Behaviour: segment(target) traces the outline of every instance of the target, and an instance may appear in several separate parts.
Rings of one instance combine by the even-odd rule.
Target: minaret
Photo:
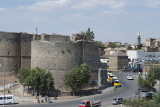
[[[140,49],[141,49],[141,39],[140,34],[140,30],[138,30],[138,34],[137,41],[137,48]]]

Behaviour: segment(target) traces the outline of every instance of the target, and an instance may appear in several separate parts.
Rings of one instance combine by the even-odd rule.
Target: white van
[[[14,96],[12,95],[5,95],[5,98],[4,98],[4,95],[0,95],[0,104],[4,104],[4,99],[5,99],[5,104],[14,104],[15,103],[14,100]]]

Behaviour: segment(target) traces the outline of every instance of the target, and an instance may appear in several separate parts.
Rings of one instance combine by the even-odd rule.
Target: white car
[[[131,74],[128,74],[127,77],[128,80],[133,80],[133,78]]]

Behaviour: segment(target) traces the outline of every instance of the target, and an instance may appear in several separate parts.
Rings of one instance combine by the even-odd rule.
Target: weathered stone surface
[[[4,68],[5,70],[10,71],[16,71],[16,72],[21,68],[25,67],[26,68],[30,68],[31,66],[31,42],[33,39],[33,35],[25,33],[6,32],[0,32],[0,63]]]

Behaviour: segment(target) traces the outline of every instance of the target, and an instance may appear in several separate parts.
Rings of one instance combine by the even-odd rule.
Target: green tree
[[[85,64],[81,64],[79,68],[78,66],[72,68],[71,70],[66,73],[64,77],[64,81],[67,87],[70,87],[73,93],[73,94],[77,91],[81,90],[88,82],[91,76],[90,71],[90,70],[87,65],[88,64],[83,63]]]
[[[54,89],[55,88],[54,85],[54,80],[50,71],[48,71],[45,77],[46,78],[46,82],[47,92],[48,95],[48,92],[50,89]]]
[[[154,72],[151,68],[150,70],[146,76],[146,78],[144,79],[140,76],[142,75],[139,75],[138,80],[138,85],[143,88],[146,88],[150,90],[155,87],[153,86],[156,84],[156,80]]]
[[[150,68],[154,71],[155,77],[156,79],[160,81],[160,66],[159,65],[155,65]]]
[[[154,86],[156,83],[157,82],[155,76],[154,72],[151,68],[147,75],[144,81],[144,87],[148,88],[150,91],[153,87],[154,89]]]
[[[158,90],[158,93],[153,95],[153,100],[156,104],[160,104],[160,90]]]
[[[18,78],[20,83],[24,85],[28,85],[29,84],[28,79],[28,78],[30,75],[30,70],[25,68],[23,68],[19,70],[18,73]]]
[[[98,46],[102,46],[103,45],[102,41],[98,41],[94,40],[94,42],[98,44]]]
[[[35,90],[38,96],[39,94],[42,90],[43,90],[48,92],[50,89],[54,89],[54,80],[50,71],[46,71],[48,70],[41,68],[37,67],[31,70],[25,69],[23,69],[19,70],[18,76],[20,83],[24,85],[30,87],[28,86],[32,86],[34,90],[33,94],[34,92],[35,94]]]
[[[114,48],[118,46],[114,43],[110,43],[108,47],[115,49]]]
[[[84,40],[93,41],[95,37],[94,34],[94,32],[90,30],[90,28],[88,28],[88,30],[85,32],[81,31],[81,35],[82,35]]]
[[[144,88],[144,83],[143,85],[144,81],[144,80],[141,75],[138,75],[138,84],[137,82],[138,86],[139,86],[143,88]]]

